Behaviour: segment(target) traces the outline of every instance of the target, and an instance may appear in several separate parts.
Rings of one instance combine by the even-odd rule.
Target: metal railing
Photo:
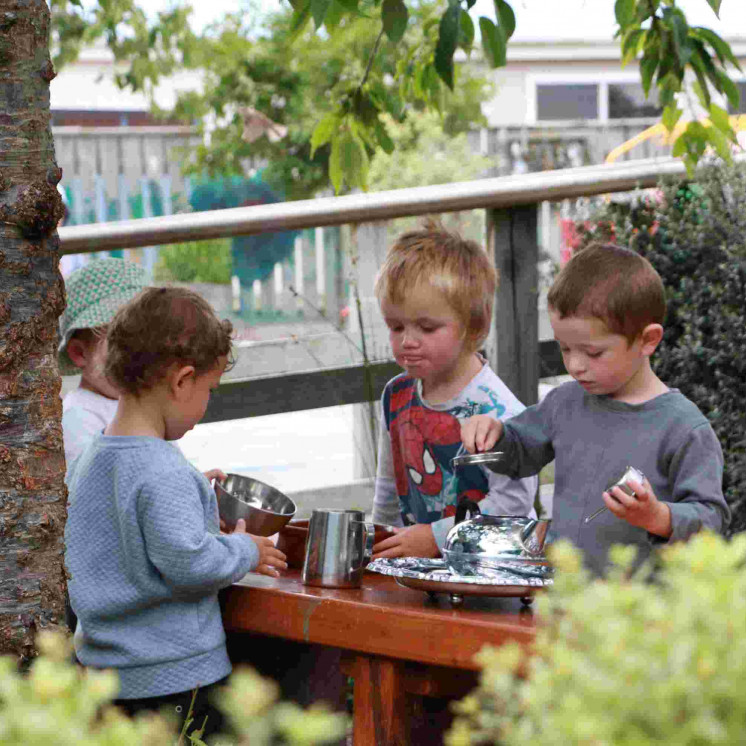
[[[680,176],[686,172],[681,161],[663,158],[494,178],[468,182],[167,216],[163,217],[66,227],[59,229],[62,254],[122,249],[265,232],[387,220],[392,218],[484,208],[488,214],[488,237],[501,279],[495,314],[497,359],[491,362],[501,378],[525,404],[536,402],[539,378],[564,372],[555,344],[538,341],[538,274],[537,203],[655,186],[663,176]],[[387,362],[224,382],[211,403],[206,422],[367,401],[377,398],[385,381],[399,369]]]

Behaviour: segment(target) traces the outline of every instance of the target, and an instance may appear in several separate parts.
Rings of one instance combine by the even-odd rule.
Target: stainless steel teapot
[[[550,523],[549,519],[537,519],[521,516],[495,516],[481,514],[476,502],[466,499],[460,502],[457,508],[455,523],[447,536],[442,555],[453,573],[471,575],[479,572],[479,568],[499,569],[505,562],[544,565],[548,564],[543,551]],[[467,513],[472,517],[465,521]]]

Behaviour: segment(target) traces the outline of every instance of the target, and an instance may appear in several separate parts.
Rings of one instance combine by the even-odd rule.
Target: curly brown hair
[[[174,363],[194,366],[197,375],[210,371],[217,363],[220,357],[226,356],[231,364],[231,336],[233,329],[231,321],[218,319],[213,309],[199,294],[186,288],[168,287],[152,287],[144,290],[119,310],[110,324],[107,333],[108,349],[105,374],[117,388],[126,393],[137,394],[156,385]]]

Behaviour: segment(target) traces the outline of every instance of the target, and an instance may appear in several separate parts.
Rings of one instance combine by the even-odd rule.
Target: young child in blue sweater
[[[210,691],[231,672],[217,592],[253,570],[272,575],[285,566],[285,557],[267,538],[248,535],[242,520],[230,536],[220,533],[216,496],[207,477],[189,464],[179,450],[166,442],[177,440],[199,422],[230,358],[232,325],[217,318],[211,308],[197,293],[181,288],[148,288],[117,312],[109,327],[106,375],[120,393],[115,419],[89,445],[74,464],[68,478],[70,501],[65,535],[70,601],[79,621],[74,638],[75,652],[82,665],[116,670],[120,678],[119,705],[129,713],[169,708],[184,720],[195,688],[199,688],[194,714],[194,728],[201,728],[207,717],[205,736],[221,728],[220,715],[209,703]]]

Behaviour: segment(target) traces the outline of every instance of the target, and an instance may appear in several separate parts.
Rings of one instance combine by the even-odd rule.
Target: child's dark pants
[[[161,712],[165,711],[176,717],[178,724],[178,732],[180,733],[189,711],[192,700],[193,690],[150,698],[136,699],[121,699],[113,702],[130,716],[144,712]],[[209,744],[209,736],[225,732],[227,725],[224,717],[218,709],[213,705],[212,700],[217,690],[227,682],[227,677],[217,682],[200,688],[197,693],[192,712],[192,722],[186,734],[201,729],[205,722],[205,729],[201,738]]]

